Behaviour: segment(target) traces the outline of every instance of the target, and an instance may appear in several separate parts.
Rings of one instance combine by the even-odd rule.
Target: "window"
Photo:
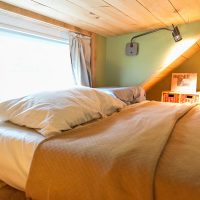
[[[28,34],[21,33],[16,31],[12,31],[4,29],[0,29],[0,102],[6,100],[26,95],[32,93],[39,92],[45,90],[62,90],[74,85],[70,61],[69,47],[66,41],[62,42],[57,40],[49,39],[42,37],[35,36]]]

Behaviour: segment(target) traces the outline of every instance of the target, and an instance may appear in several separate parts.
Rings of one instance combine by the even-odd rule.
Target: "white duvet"
[[[0,180],[1,180],[10,185],[21,190],[24,190],[28,175],[30,167],[34,152],[37,146],[41,141],[45,139],[45,137],[39,134],[32,129],[22,127],[6,122],[0,122]]]

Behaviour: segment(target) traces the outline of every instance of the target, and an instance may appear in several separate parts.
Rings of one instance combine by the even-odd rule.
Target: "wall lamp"
[[[138,35],[136,35],[131,38],[131,42],[126,44],[126,48],[125,51],[127,56],[133,56],[138,54],[138,43],[132,41],[136,38],[152,33],[162,30],[166,30],[172,32],[172,36],[173,36],[175,42],[177,42],[183,39],[182,38],[182,37],[177,26],[174,26],[172,23],[172,29],[168,28],[160,28],[152,30],[149,31]]]

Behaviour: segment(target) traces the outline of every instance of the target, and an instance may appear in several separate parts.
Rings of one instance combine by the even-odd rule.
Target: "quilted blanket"
[[[194,200],[199,199],[200,193],[200,117],[199,106],[182,104],[154,102],[149,102],[138,106],[132,106],[107,118],[67,132],[62,135],[54,137],[44,141],[38,146],[33,159],[26,189],[27,196],[35,200],[126,200],[151,200],[155,199],[162,200],[186,200],[190,199]]]

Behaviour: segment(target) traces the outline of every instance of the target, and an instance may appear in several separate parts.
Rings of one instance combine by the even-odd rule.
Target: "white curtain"
[[[89,86],[90,87],[92,86],[91,71],[91,38],[87,36],[83,36],[83,35],[70,32],[69,35],[69,44],[70,50],[71,64],[74,77],[75,81],[77,85]]]

